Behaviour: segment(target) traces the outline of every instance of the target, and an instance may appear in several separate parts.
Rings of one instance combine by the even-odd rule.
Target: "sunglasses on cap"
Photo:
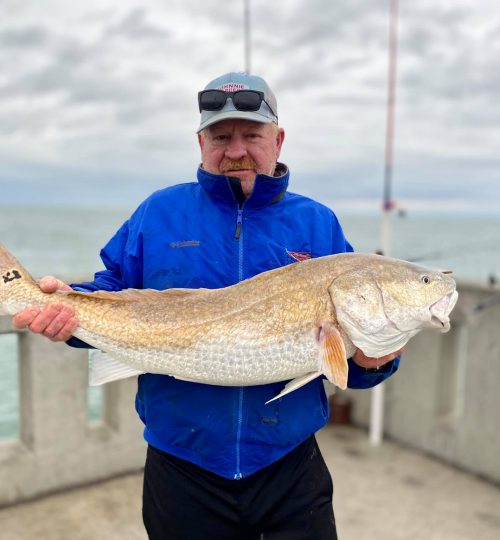
[[[225,105],[228,98],[231,98],[235,108],[240,111],[257,111],[260,109],[262,102],[266,103],[273,115],[277,116],[269,104],[264,98],[264,92],[253,90],[240,90],[233,92],[226,92],[222,90],[215,90],[209,89],[198,92],[198,101],[200,114],[203,110],[208,111],[217,111],[222,109]]]

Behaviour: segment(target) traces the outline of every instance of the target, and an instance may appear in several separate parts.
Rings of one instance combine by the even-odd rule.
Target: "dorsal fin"
[[[107,291],[83,292],[76,291],[60,292],[68,296],[81,296],[90,297],[96,299],[108,300],[122,302],[162,301],[168,298],[179,297],[204,293],[211,289],[179,289],[169,289],[162,291],[151,289],[127,289],[111,292]]]

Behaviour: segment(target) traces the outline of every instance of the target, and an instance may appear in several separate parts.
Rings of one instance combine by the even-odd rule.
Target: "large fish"
[[[445,333],[450,328],[449,315],[457,300],[456,284],[450,276],[403,261],[369,254],[340,254],[307,260],[266,272],[227,288],[217,289],[124,290],[119,292],[59,292],[45,295],[29,274],[9,252],[0,245],[0,308],[12,315],[31,305],[42,307],[53,302],[73,305],[79,325],[73,335],[107,354],[95,361],[96,380],[102,382],[145,372],[165,374],[195,382],[228,386],[255,385],[291,380],[285,387],[280,397],[321,375],[342,389],[347,386],[348,359],[358,347],[369,357],[380,357],[398,350],[423,328],[436,328]]]

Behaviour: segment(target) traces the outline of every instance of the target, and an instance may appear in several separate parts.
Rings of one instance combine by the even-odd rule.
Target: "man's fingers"
[[[30,330],[36,333],[43,333],[47,327],[52,321],[56,317],[58,316],[63,306],[55,304],[50,304],[38,314],[28,326]]]
[[[39,284],[41,290],[46,293],[53,293],[58,290],[72,290],[69,286],[60,280],[52,276],[46,276],[40,279]]]
[[[29,307],[14,316],[12,320],[15,328],[18,329],[28,328],[35,333],[41,334],[54,341],[60,341],[69,339],[78,325],[77,321],[74,317],[74,310],[71,306],[54,303],[48,305],[42,309],[36,306]],[[39,280],[39,286],[42,291],[49,294],[54,293],[59,290],[66,291],[72,290],[68,285],[53,276],[45,276]]]
[[[51,340],[54,341],[66,341],[71,338],[71,337],[78,326],[78,320],[74,317],[70,317],[67,321],[63,327]]]
[[[43,335],[48,338],[53,339],[59,340],[59,334],[73,316],[74,314],[74,309],[69,306],[61,306],[59,313],[53,318],[49,322],[43,331]]]
[[[379,368],[393,360],[402,353],[404,349],[401,349],[392,353],[388,355],[383,356],[379,358],[368,357],[358,348],[353,355],[353,360],[359,365],[367,369],[372,369]]]
[[[392,353],[381,358],[379,359],[381,360],[385,363],[386,363],[393,360],[398,356],[405,350],[403,348],[399,350]]]
[[[382,358],[378,358],[364,357],[362,366],[366,368],[367,369],[373,369],[381,367],[385,363],[383,359]]]
[[[20,329],[27,328],[35,333],[41,334],[54,341],[67,341],[76,329],[78,325],[74,310],[71,306],[58,304],[49,304],[45,309],[41,310],[37,307],[33,306],[24,310],[13,317],[13,324],[15,328]]]
[[[14,316],[13,319],[13,324],[16,329],[21,329],[25,328],[30,325],[40,312],[39,308],[34,306],[34,307],[27,308]]]
[[[70,317],[74,315],[74,310],[69,306],[65,306],[58,304],[49,304],[46,308],[39,312],[39,314],[33,319],[31,323],[27,325],[31,331],[35,333],[44,334],[53,322],[58,319],[54,326],[55,330],[60,325],[62,328]],[[47,337],[53,337],[54,333],[50,329]]]

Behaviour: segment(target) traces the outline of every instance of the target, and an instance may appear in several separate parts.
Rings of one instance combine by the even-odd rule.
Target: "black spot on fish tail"
[[[21,279],[22,277],[20,273],[16,270],[11,271],[13,272],[8,272],[2,276],[4,283],[7,283],[15,280],[16,279]]]

